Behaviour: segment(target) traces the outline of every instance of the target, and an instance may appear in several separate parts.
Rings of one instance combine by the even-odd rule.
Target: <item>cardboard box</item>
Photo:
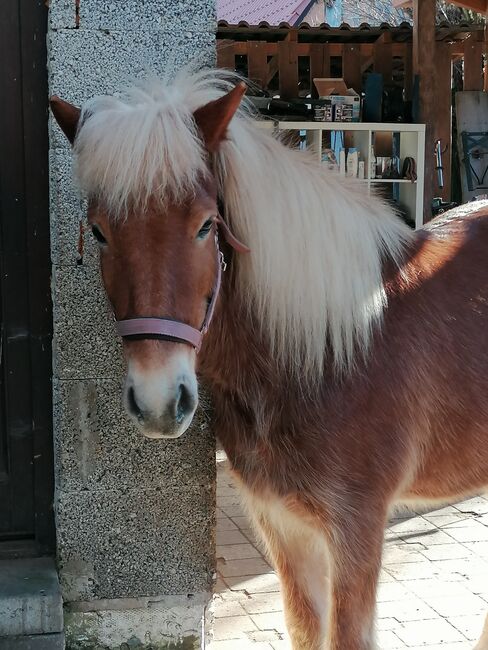
[[[348,95],[332,95],[327,99],[331,99],[333,110],[333,121],[342,122],[359,122],[360,118],[360,97],[357,95],[352,96]]]
[[[340,122],[359,122],[360,118],[360,110],[361,104],[359,95],[352,89],[348,89],[342,78],[314,78],[313,81],[317,89],[320,98],[331,102],[332,106],[332,120]]]
[[[344,95],[348,94],[348,90],[346,84],[342,78],[314,78],[313,81],[318,91],[319,97],[323,98],[333,94],[338,95]]]

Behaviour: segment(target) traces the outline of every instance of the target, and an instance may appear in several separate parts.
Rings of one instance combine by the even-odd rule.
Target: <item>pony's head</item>
[[[226,137],[227,128],[240,104],[246,86],[240,82],[230,92],[189,110],[176,97],[155,96],[138,88],[127,102],[105,97],[92,100],[81,110],[56,97],[51,98],[51,107],[56,120],[74,148],[78,180],[89,198],[88,220],[99,246],[103,282],[122,336],[127,365],[125,404],[128,412],[148,438],[179,437],[191,423],[198,401],[196,358],[201,341],[212,314],[220,283],[220,262],[218,240],[219,219],[216,181],[212,172],[212,158]]]

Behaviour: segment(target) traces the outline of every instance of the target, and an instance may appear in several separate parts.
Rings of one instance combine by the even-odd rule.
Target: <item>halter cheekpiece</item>
[[[122,338],[159,338],[172,341],[185,343],[193,347],[198,352],[201,347],[203,337],[207,331],[212,319],[221,285],[222,272],[226,270],[226,263],[220,248],[218,234],[220,229],[225,240],[236,252],[250,252],[249,248],[236,239],[224,221],[219,216],[216,221],[214,236],[216,255],[217,271],[212,293],[201,328],[197,329],[183,322],[168,318],[150,317],[143,317],[120,320],[116,320],[116,331]]]

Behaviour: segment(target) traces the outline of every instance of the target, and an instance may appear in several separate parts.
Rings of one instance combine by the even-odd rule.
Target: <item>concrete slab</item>
[[[56,634],[48,634],[8,637],[0,637],[0,650],[65,650],[65,638],[63,633],[58,633]]]
[[[26,559],[4,560],[0,561],[0,637],[13,637],[17,636],[50,634],[62,632],[63,628],[63,613],[61,593],[54,560],[50,558],[30,558]],[[2,640],[1,650],[8,647],[4,644],[11,641]]]
[[[71,603],[65,607],[65,623],[66,645],[69,650],[195,650],[203,648],[203,620],[210,597],[210,593],[200,593],[175,596],[162,596],[136,598],[98,599],[94,601]]]

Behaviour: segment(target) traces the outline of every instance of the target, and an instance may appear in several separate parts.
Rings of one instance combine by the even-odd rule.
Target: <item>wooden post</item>
[[[260,41],[248,41],[248,78],[264,90],[267,88],[268,67],[267,56],[267,43]]]
[[[452,135],[452,67],[451,46],[449,43],[439,42],[436,47],[436,60],[437,82],[436,91],[438,110],[438,114],[434,126],[434,140],[441,139],[442,154],[444,187],[442,191],[438,186],[437,173],[434,174],[433,184],[432,189],[434,196],[441,196],[445,200],[451,200],[451,165],[452,151],[451,147]]]
[[[436,0],[413,0],[414,25],[413,38],[413,74],[419,76],[419,107],[420,119],[426,126],[425,178],[424,191],[424,222],[431,220],[431,206],[433,195],[433,188],[435,169],[434,147],[435,143],[434,126],[437,116],[436,86],[435,53],[436,48],[435,31]]]
[[[483,49],[483,33],[472,33],[469,38],[464,41],[464,77],[463,90],[468,91],[474,91],[483,90],[483,67],[482,63]]]
[[[354,89],[357,93],[361,93],[362,87],[361,58],[360,46],[357,44],[348,44],[350,43],[344,45],[343,58],[343,77],[347,86]]]
[[[285,40],[278,42],[279,75],[280,99],[286,99],[294,98],[298,96],[298,66],[297,43],[297,35],[296,30],[290,30]]]
[[[485,55],[483,76],[484,80],[483,85],[483,90],[488,93],[488,16],[486,19],[484,31],[484,51]]]
[[[218,67],[225,68],[235,71],[235,62],[234,41],[226,39],[217,41],[217,63]]]
[[[312,97],[318,97],[318,93],[313,83],[314,78],[330,77],[330,64],[329,43],[312,43],[310,46],[310,66],[311,72],[310,72],[312,92]]]
[[[374,60],[373,67],[375,72],[381,73],[383,77],[383,82],[385,86],[392,84],[392,66],[393,62],[392,57],[392,40],[390,32],[383,32],[374,44],[374,55],[373,53]]]
[[[404,50],[403,54],[404,64],[404,84],[405,100],[412,100],[412,84],[413,78],[412,43],[405,43],[403,48]]]

